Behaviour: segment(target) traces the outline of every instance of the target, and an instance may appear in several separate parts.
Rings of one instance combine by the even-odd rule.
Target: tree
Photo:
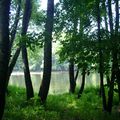
[[[56,33],[57,34],[56,36],[62,33],[65,34],[64,37],[61,38],[60,42],[62,46],[59,51],[60,59],[64,60],[63,61],[67,60],[69,63],[69,74],[70,88],[70,92],[73,93],[74,93],[76,84],[76,81],[74,77],[74,64],[77,64],[75,65],[80,67],[78,69],[84,70],[84,63],[89,62],[90,62],[91,50],[92,47],[94,46],[90,46],[90,42],[92,41],[90,37],[89,32],[91,28],[91,21],[90,17],[92,13],[91,11],[94,8],[90,7],[94,5],[94,1],[91,5],[91,1],[77,1],[65,0],[61,0],[60,3],[60,8],[58,3],[58,8],[56,11]],[[88,47],[88,43],[91,48],[89,49]],[[86,12],[86,8],[88,11],[90,12]],[[62,7],[62,11],[61,9]],[[58,19],[57,17],[58,15]],[[89,60],[87,60],[88,58]],[[79,65],[80,64],[82,65]]]
[[[83,93],[84,88],[85,84],[85,77],[86,73],[85,68],[83,68],[82,73],[82,81],[80,89],[78,93],[78,98],[80,98],[82,93]]]
[[[17,9],[14,22],[12,28],[10,29],[12,29],[10,33],[10,45],[9,47],[10,51],[10,55],[12,53],[12,49],[16,34],[19,21],[21,8],[21,0],[19,0],[18,3]],[[9,63],[8,70],[7,80],[6,87],[7,88],[9,81],[10,76],[12,72],[16,62],[20,52],[20,49],[22,48],[18,47],[14,55],[11,59]]]
[[[49,88],[50,83],[51,75],[52,59],[51,61],[52,57],[52,36],[53,26],[54,10],[54,0],[48,0],[47,7],[47,15],[45,27],[45,34],[44,49],[44,65],[43,78],[40,88],[38,96],[39,96],[42,103],[46,103],[45,102],[48,94]]]
[[[119,12],[118,5],[118,1],[114,2],[116,3],[116,18],[115,25],[113,23],[113,16],[112,12],[113,13],[111,5],[112,5],[111,0],[108,0],[108,14],[109,20],[110,34],[110,38],[112,45],[112,52],[111,50],[112,54],[112,61],[111,74],[111,78],[110,85],[108,93],[108,103],[107,110],[110,114],[112,110],[113,100],[114,88],[114,84],[116,80],[116,77],[118,82],[119,80],[119,76],[118,78],[119,73],[119,69],[118,58],[118,47],[117,47],[119,44],[119,40],[117,39],[119,39],[118,35],[119,21]],[[114,31],[114,26],[115,26],[115,30]],[[118,86],[118,91],[119,89],[119,85]],[[117,83],[119,84],[119,82]]]
[[[25,37],[27,32],[29,22],[31,14],[32,4],[32,0],[26,0],[25,4],[25,8],[23,17],[22,30],[21,35],[23,39],[22,46],[21,44],[22,50],[22,56],[24,65],[24,69],[25,83],[26,87],[27,99],[29,99],[33,97],[34,96],[32,82],[31,80],[29,67],[28,58],[27,52],[26,45]]]
[[[103,104],[103,108],[106,112],[107,107],[106,109],[106,99],[104,85],[104,80],[103,82],[104,77],[104,73],[103,69],[104,71],[103,64],[104,66],[103,62],[104,64],[103,56],[103,52],[101,46],[101,38],[100,23],[101,23],[100,18],[100,12],[101,14],[100,9],[100,1],[96,1],[97,13],[97,18],[98,30],[98,34],[97,32],[98,36],[99,50],[99,65],[100,79],[100,90],[102,97]]]
[[[69,91],[70,93],[74,93],[75,92],[76,80],[75,82],[74,71],[74,61],[71,59],[69,62],[69,76],[70,86]]]
[[[12,58],[10,64],[9,62],[9,66],[7,80],[8,81],[6,87],[8,86],[9,79],[15,65],[18,57],[20,53],[21,49],[22,51],[22,55],[24,67],[25,83],[26,87],[27,99],[29,99],[33,97],[34,96],[32,84],[30,75],[29,66],[27,55],[26,42],[26,38],[28,37],[26,37],[28,26],[30,19],[31,16],[32,2],[31,0],[26,0],[25,2],[25,6],[23,14],[22,27],[20,41],[18,48],[17,48],[15,53]],[[20,12],[21,4],[19,0],[18,9],[16,13],[15,21],[13,25],[13,30],[11,32],[11,47],[12,49],[12,45],[15,38],[17,28]]]
[[[10,53],[9,48],[9,14],[10,4],[10,0],[0,0],[0,120],[1,120],[3,115],[5,104],[5,96],[6,90],[7,74],[8,66]]]

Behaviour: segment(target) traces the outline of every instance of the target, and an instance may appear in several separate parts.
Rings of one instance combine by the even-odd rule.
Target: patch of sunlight
[[[67,105],[67,108],[73,108],[77,109],[78,107],[76,101],[73,101]]]

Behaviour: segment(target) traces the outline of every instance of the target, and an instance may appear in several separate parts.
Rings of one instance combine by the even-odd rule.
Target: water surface
[[[60,94],[64,93],[69,92],[69,76],[68,72],[64,72],[60,71],[58,72],[52,72],[51,81],[49,93],[52,94]],[[9,84],[12,85],[19,87],[23,87],[25,88],[24,74],[21,72],[13,72],[11,76]],[[42,72],[31,72],[32,83],[33,85],[34,91],[38,93],[40,85],[42,78]],[[95,73],[93,73],[88,76],[86,76],[86,83],[85,87],[92,86],[92,85],[95,86],[99,84],[99,75]],[[77,85],[79,88],[81,81],[81,76],[80,74],[77,80]]]

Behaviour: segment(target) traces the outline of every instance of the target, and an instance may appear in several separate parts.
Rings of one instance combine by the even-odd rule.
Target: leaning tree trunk
[[[24,37],[25,37],[27,32],[28,26],[30,20],[32,7],[32,0],[26,0],[25,5],[24,13],[23,17],[22,28],[21,37],[23,38],[22,47],[22,57],[24,65],[24,69],[25,83],[26,87],[27,99],[29,99],[33,97],[34,95],[32,83],[30,75],[29,67],[27,55],[26,42],[25,40],[24,42]]]
[[[85,77],[86,73],[84,68],[83,70],[82,75],[82,81],[80,89],[78,93],[78,98],[80,98],[83,92],[85,84]]]
[[[103,59],[103,54],[101,46],[101,37],[100,24],[100,7],[99,3],[100,5],[100,0],[95,2],[97,2],[97,16],[98,30],[98,35],[99,49],[99,64],[100,78],[100,93],[102,96],[103,108],[106,112],[107,107],[106,109],[106,99],[104,85],[103,77],[105,76],[103,76],[104,74],[103,68],[104,70],[103,66],[103,62],[104,64]]]
[[[30,72],[29,68],[28,57],[27,58],[28,54],[27,56],[27,50],[25,45],[23,45],[22,48],[22,57],[24,66],[24,70],[25,82],[26,87],[27,99],[28,100],[33,97],[34,97],[33,88],[31,80]]]
[[[13,45],[14,39],[15,41],[15,36],[17,31],[18,23],[20,18],[21,4],[21,0],[18,0],[18,8],[17,9],[15,18],[14,23],[12,27],[11,33],[10,46],[10,52],[11,50]]]
[[[19,20],[21,8],[21,0],[19,0],[18,7],[17,9],[15,18],[14,23],[12,27],[10,41],[10,47],[9,45],[10,52],[11,54],[11,48],[12,50],[13,43],[15,39],[16,31],[17,33],[17,28]],[[6,88],[7,88],[11,74],[16,63],[18,56],[19,56],[21,47],[18,47],[15,53],[12,58],[9,59],[11,59],[9,64],[8,71],[7,80],[6,84]]]
[[[78,68],[75,75],[74,80],[76,83],[79,73],[79,68]]]
[[[10,0],[0,0],[0,120],[2,119],[4,111],[5,103],[5,98],[6,88],[7,74],[9,59],[9,14],[10,4]]]
[[[42,103],[44,104],[47,98],[48,93],[49,89],[50,82],[51,78],[51,73],[52,61],[51,63],[52,59],[52,36],[53,26],[54,10],[54,0],[48,0],[47,7],[47,16],[45,28],[45,35],[44,50],[44,65],[43,78],[40,88],[38,95],[40,98]]]
[[[74,93],[75,92],[75,88],[76,84],[74,76],[74,64],[73,60],[70,60],[69,63],[69,75],[70,87],[69,91],[70,93]]]
[[[9,84],[9,80],[14,67],[16,63],[17,59],[18,58],[20,53],[21,47],[18,47],[13,57],[12,58],[10,63],[9,63],[7,76],[6,89],[8,85]]]

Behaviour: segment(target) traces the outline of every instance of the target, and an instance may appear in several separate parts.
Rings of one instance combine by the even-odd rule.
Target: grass
[[[26,102],[25,89],[14,87],[9,87],[10,94],[6,97],[6,106],[3,120],[119,120],[120,116],[120,113],[116,110],[119,109],[115,106],[113,107],[113,111],[111,115],[102,111],[102,104],[101,99],[98,95],[98,90],[95,88],[87,88],[80,99],[77,99],[77,95],[68,94],[68,93],[60,95],[49,95],[47,99],[47,102],[45,106],[40,105],[40,104],[37,97],[34,98]],[[115,98],[114,102],[117,103],[117,98]]]

